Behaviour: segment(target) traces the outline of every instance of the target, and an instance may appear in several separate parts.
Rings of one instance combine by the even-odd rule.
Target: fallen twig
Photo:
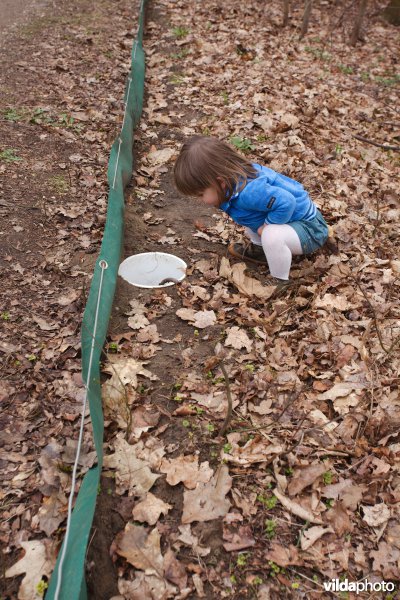
[[[292,396],[289,400],[285,405],[279,414],[278,417],[271,422],[265,425],[245,428],[240,428],[239,432],[253,431],[251,432],[255,431],[267,429],[274,427],[276,425],[287,410],[298,398],[298,395],[294,395],[292,392]]]
[[[323,429],[328,425],[341,419],[343,415],[339,415],[323,424],[308,428],[302,431],[301,435],[298,441],[292,445],[289,449],[279,455],[280,458],[287,456],[290,453],[302,443],[305,435],[311,432],[316,430]],[[299,432],[303,422],[307,418],[308,414],[306,414],[301,420],[299,424],[292,437],[292,440],[295,435]]]
[[[281,503],[288,511],[302,519],[309,522],[317,524],[323,524],[323,522],[320,518],[315,516],[312,512],[306,509],[299,504],[283,495],[275,488],[272,493]]]
[[[222,436],[224,435],[228,427],[232,417],[232,399],[231,392],[228,375],[224,365],[221,360],[220,366],[219,365],[224,377],[227,393],[228,407],[226,416],[222,426],[219,432],[219,435]]]
[[[362,287],[359,282],[355,277],[350,277],[355,283],[361,292],[369,307],[373,315],[373,319],[378,338],[380,345],[382,349],[386,354],[390,354],[392,347],[387,349],[384,344],[381,332],[378,322],[378,318],[374,307],[368,297],[365,291]]]
[[[381,144],[372,140],[370,140],[362,136],[353,133],[353,137],[358,140],[381,148],[385,150],[387,150],[400,151],[400,146],[393,146],[389,145]]]

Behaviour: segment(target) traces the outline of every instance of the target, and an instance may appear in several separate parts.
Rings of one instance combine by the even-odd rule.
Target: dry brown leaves
[[[349,54],[346,44],[338,38],[330,52],[312,35],[301,43],[277,27],[281,6],[271,5],[267,19],[259,7],[230,6],[236,17],[228,20],[226,9],[207,3],[192,13],[184,4],[165,1],[160,5],[175,27],[191,30],[176,38],[154,17],[150,23],[149,100],[143,139],[148,145],[139,172],[140,193],[157,207],[171,175],[168,161],[166,174],[154,163],[151,181],[145,171],[155,156],[171,156],[180,149],[173,136],[166,139],[158,126],[174,123],[185,137],[203,131],[227,139],[233,135],[251,140],[254,149],[247,155],[304,182],[332,227],[339,252],[305,259],[293,266],[293,277],[303,281],[284,297],[272,298],[274,290],[264,285],[261,271],[202,250],[201,242],[231,242],[238,230],[217,215],[212,225],[195,216],[186,258],[193,256],[187,279],[180,287],[175,323],[188,322],[192,327],[182,338],[181,363],[176,372],[172,396],[180,405],[172,411],[175,427],[182,422],[190,449],[172,445],[173,457],[165,456],[161,465],[167,484],[183,491],[183,507],[169,512],[181,531],[178,541],[162,518],[159,524],[167,540],[188,544],[208,560],[190,526],[208,519],[222,520],[221,538],[224,550],[247,563],[246,576],[226,560],[213,581],[213,595],[242,592],[257,576],[264,580],[279,567],[279,584],[270,579],[260,587],[260,598],[292,592],[292,582],[302,588],[303,581],[296,578],[296,570],[308,577],[307,595],[313,597],[312,575],[318,573],[319,581],[347,572],[362,576],[394,576],[396,552],[390,554],[389,568],[383,568],[383,554],[397,524],[396,503],[399,499],[397,426],[400,422],[396,374],[399,367],[396,293],[399,285],[393,228],[399,215],[393,187],[393,157],[371,146],[363,147],[352,136],[353,129],[366,128],[372,138],[380,135],[375,123],[394,120],[389,106],[395,97],[390,87],[373,92],[372,81],[379,82],[378,70],[364,85],[360,69],[369,70],[368,44]],[[221,359],[227,367],[234,410],[232,428],[218,451],[224,465],[214,470],[205,442],[206,427],[215,432],[226,414],[227,386],[218,364]],[[208,575],[200,564],[189,584],[201,598]],[[321,12],[318,28],[320,40],[333,23],[333,17]],[[181,231],[173,222],[173,233],[161,229],[160,243],[173,243]],[[143,328],[152,304],[132,318]],[[213,346],[205,359],[198,359],[199,351],[212,338]],[[377,23],[368,33],[376,41],[385,33]],[[198,112],[182,124],[179,119],[191,109]],[[168,54],[161,50],[160,40],[173,50]],[[163,208],[151,219],[168,217]],[[226,473],[227,478],[218,484],[218,473]],[[236,585],[228,578],[234,571]]]
[[[129,497],[134,504],[129,516],[136,520],[117,533],[112,552],[119,571],[118,591],[124,598],[153,599],[240,595],[258,587],[259,598],[292,596],[294,588],[311,598],[320,597],[321,581],[347,574],[352,578],[399,579],[399,443],[400,407],[398,390],[399,354],[399,266],[396,235],[399,211],[394,178],[395,156],[354,139],[354,131],[379,141],[395,140],[395,91],[389,58],[380,60],[376,49],[384,46],[387,57],[396,55],[396,43],[387,26],[369,17],[366,41],[350,52],[340,31],[327,47],[328,31],[339,18],[338,7],[314,6],[310,35],[300,42],[294,30],[280,28],[281,3],[265,6],[235,2],[225,6],[208,1],[199,4],[161,0],[147,22],[148,98],[140,134],[140,155],[137,161],[135,203],[145,225],[142,244],[154,250],[170,245],[190,262],[187,279],[177,290],[133,297],[112,340],[118,347],[105,370],[104,396],[109,453],[104,464],[116,481],[117,502]],[[234,136],[251,141],[249,156],[303,182],[331,225],[338,253],[323,252],[295,263],[291,273],[302,282],[275,300],[260,270],[226,260],[216,244],[230,242],[242,233],[218,215],[210,225],[171,192],[171,165],[179,145],[177,140],[196,133],[210,133],[226,139]],[[8,419],[4,435],[5,480],[12,494],[33,493],[39,488],[34,515],[22,501],[6,509],[3,537],[13,550],[35,543],[18,537],[20,526],[54,537],[62,523],[69,486],[70,453],[60,434],[71,437],[83,391],[77,360],[79,344],[75,322],[81,308],[75,288],[60,286],[52,309],[23,320],[33,349],[22,350],[15,340],[0,343],[5,360],[18,359],[22,375],[29,379],[30,395],[20,398],[14,378],[0,384],[1,397],[23,402],[19,420]],[[84,253],[93,246],[93,203],[104,213],[105,191],[102,171],[91,166],[92,147],[75,148],[68,153],[68,169],[93,200],[84,208],[68,201],[47,210],[56,223],[61,250],[48,251],[44,266],[54,263],[64,269],[64,246],[71,234]],[[22,445],[32,429],[31,397],[36,402],[46,388],[45,368],[58,378],[51,389],[60,405],[58,419],[45,442],[39,435],[39,474],[34,453]],[[116,121],[122,115],[115,102],[105,100],[88,112],[88,97],[73,109],[84,138],[103,158],[110,130],[109,115]],[[230,433],[222,440],[215,438],[227,409],[227,385],[218,364],[221,359],[227,368],[234,411]],[[121,65],[117,74],[103,73],[100,82],[113,95],[122,77]],[[16,282],[27,276],[25,267],[10,260]],[[46,540],[35,548],[32,564],[43,557]],[[21,559],[10,573],[23,573],[28,561]],[[301,23],[300,8],[293,6],[292,24]],[[195,220],[186,238],[183,215]],[[59,61],[54,55],[45,69],[48,74]],[[89,465],[91,448],[88,440],[83,464]],[[54,402],[45,408],[45,419],[52,417]],[[89,118],[99,124],[95,131],[86,127]],[[120,37],[123,54],[129,40]],[[72,277],[82,277],[78,264]],[[47,342],[41,351],[40,341],[45,334]],[[28,359],[32,350],[40,359]]]

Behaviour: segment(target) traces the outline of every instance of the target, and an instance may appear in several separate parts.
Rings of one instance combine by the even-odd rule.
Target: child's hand
[[[262,232],[266,226],[266,224],[264,224],[258,228],[257,232],[260,237],[262,234]]]

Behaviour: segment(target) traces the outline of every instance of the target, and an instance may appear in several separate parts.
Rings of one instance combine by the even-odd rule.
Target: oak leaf
[[[5,572],[5,577],[9,578],[25,574],[18,592],[18,600],[37,600],[39,597],[37,590],[37,586],[41,581],[43,576],[50,577],[56,560],[56,548],[47,540],[33,540],[29,541],[22,541],[21,545],[26,554]]]
[[[184,502],[182,520],[183,524],[190,523],[194,521],[208,521],[227,514],[231,505],[230,501],[225,497],[231,488],[232,484],[232,479],[229,474],[227,465],[222,465],[208,483],[199,483],[194,490],[189,490],[184,492]]]
[[[231,267],[229,261],[224,256],[221,260],[220,270],[219,274],[235,285],[242,294],[251,297],[255,296],[255,297],[266,300],[270,298],[276,291],[276,286],[263,286],[261,282],[244,274],[247,265],[240,263],[236,264]]]
[[[167,514],[167,512],[173,508],[171,505],[156,497],[150,492],[148,492],[142,501],[135,506],[132,511],[132,515],[134,519],[140,522],[145,522],[153,526],[158,520],[161,514]]]
[[[303,468],[296,469],[292,478],[288,486],[288,492],[291,497],[298,494],[311,484],[326,471],[326,466],[321,463],[316,463]]]
[[[229,346],[238,349],[245,348],[250,353],[252,346],[252,342],[244,330],[236,326],[227,329],[227,337],[225,341],[225,346]]]
[[[147,574],[157,575],[162,578],[163,576],[163,558],[160,547],[160,535],[157,529],[155,528],[149,532],[145,527],[135,525],[128,523],[123,531],[118,534],[114,541],[115,552],[124,558],[136,568],[142,570]]]
[[[160,469],[161,473],[167,474],[166,482],[173,486],[181,482],[183,482],[186,488],[191,489],[195,489],[198,483],[207,483],[211,478],[213,474],[213,470],[209,466],[209,462],[203,462],[199,467],[198,460],[198,456],[194,455],[181,455],[176,458],[170,459],[164,459],[161,464]]]
[[[117,471],[115,475],[116,481],[116,490],[118,494],[122,494],[127,491],[129,495],[136,495],[140,497],[144,496],[151,488],[160,475],[153,473],[149,467],[149,461],[138,458],[136,451],[139,444],[133,445],[128,444],[122,436],[116,438],[114,446],[115,453],[104,458],[104,467],[113,468]]]

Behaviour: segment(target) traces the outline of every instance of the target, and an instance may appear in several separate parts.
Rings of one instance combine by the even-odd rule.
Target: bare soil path
[[[51,0],[2,0],[0,7],[0,45],[3,43],[9,32],[17,27],[21,24],[34,16],[39,14],[44,15],[46,11],[50,10]]]

